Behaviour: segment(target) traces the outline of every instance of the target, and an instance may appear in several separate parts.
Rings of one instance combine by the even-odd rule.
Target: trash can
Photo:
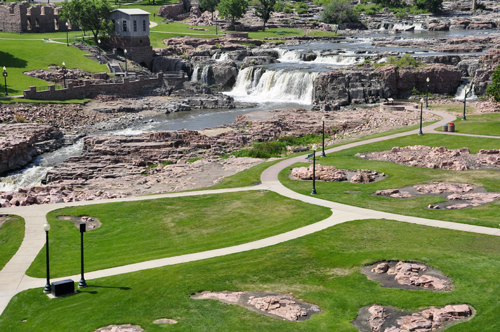
[[[448,131],[450,132],[454,132],[454,130],[455,132],[454,123],[449,123],[448,126]]]
[[[445,132],[449,131],[448,130],[448,124],[444,124],[442,127],[442,131]]]

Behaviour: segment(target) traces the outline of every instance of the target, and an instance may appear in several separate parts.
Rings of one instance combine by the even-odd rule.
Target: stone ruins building
[[[29,2],[22,2],[20,3],[0,3],[0,31],[19,33],[40,32],[40,33],[65,31],[70,30],[79,30],[79,27],[70,25],[70,21],[67,27],[66,25],[66,21],[61,19],[59,13],[60,6],[58,7],[53,4],[39,5],[41,4],[30,6]]]

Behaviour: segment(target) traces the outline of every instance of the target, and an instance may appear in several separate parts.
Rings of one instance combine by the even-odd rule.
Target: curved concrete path
[[[484,234],[500,236],[500,229],[407,216],[371,210],[328,201],[297,193],[283,186],[278,179],[278,175],[281,170],[295,163],[304,161],[304,155],[281,161],[264,171],[261,176],[262,184],[257,186],[239,188],[165,194],[150,196],[130,197],[119,199],[77,202],[49,205],[37,205],[24,207],[4,208],[0,210],[0,214],[14,214],[22,216],[25,220],[25,237],[18,251],[0,272],[0,315],[6,307],[13,296],[26,289],[41,287],[45,286],[45,279],[28,277],[25,273],[45,243],[45,236],[42,225],[46,223],[46,214],[53,210],[71,206],[77,206],[119,202],[137,201],[161,198],[214,194],[253,190],[271,190],[283,196],[332,209],[332,215],[325,220],[281,234],[263,239],[239,245],[196,253],[154,260],[91,272],[85,274],[87,280],[147,269],[216,257],[270,246],[320,231],[334,225],[349,221],[363,219],[389,219],[429,226]],[[417,134],[418,130],[406,132],[347,144],[327,150],[329,153],[380,141]],[[441,116],[443,120],[423,128],[424,133],[440,133],[433,130],[446,123],[454,121],[456,117],[447,113],[437,112],[430,112]],[[80,279],[79,275],[50,280],[54,281],[70,278],[76,281]],[[477,135],[466,135],[470,136],[494,138],[500,139],[500,137]],[[457,133],[445,133],[451,135],[465,135]]]

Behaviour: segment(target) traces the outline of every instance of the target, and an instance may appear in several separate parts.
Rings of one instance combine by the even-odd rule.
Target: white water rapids
[[[456,100],[463,101],[466,94],[468,92],[471,87],[472,82],[464,82],[463,84],[458,87],[457,92],[454,98]],[[472,101],[477,100],[477,97],[474,91],[474,89],[472,89],[468,95],[466,99],[468,101]]]
[[[312,100],[313,85],[314,79],[320,74],[317,72],[310,72],[298,70],[291,70],[285,69],[273,70],[265,69],[261,67],[248,67],[239,71],[234,88],[228,94],[242,101],[262,103],[267,101],[280,102],[292,102],[302,104],[311,104]]]

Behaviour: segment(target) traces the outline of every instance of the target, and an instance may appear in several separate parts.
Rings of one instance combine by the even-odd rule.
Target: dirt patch
[[[463,209],[483,205],[494,201],[500,198],[500,193],[492,193],[488,192],[483,188],[475,186],[469,184],[459,183],[434,182],[432,183],[415,185],[406,187],[399,189],[393,189],[379,190],[374,193],[374,195],[403,199],[424,196],[437,196],[442,197],[448,201],[427,206],[428,209]]]
[[[79,229],[80,222],[81,223],[85,223],[86,225],[86,230],[89,231],[96,229],[100,227],[101,227],[101,223],[98,219],[88,216],[70,216],[64,215],[62,216],[57,216],[57,219],[64,220],[72,221],[73,222],[75,227]]]
[[[360,267],[361,272],[366,275],[368,279],[381,282],[383,287],[392,288],[397,288],[409,290],[426,290],[441,291],[445,292],[453,290],[452,280],[441,272],[419,262],[387,261],[377,262],[371,265]]]
[[[194,299],[211,299],[218,300],[225,303],[232,304],[236,304],[253,311],[276,318],[285,319],[291,321],[303,321],[308,319],[314,314],[321,312],[321,310],[318,306],[300,301],[296,299],[290,294],[283,294],[264,292],[209,292],[207,291],[190,296]]]
[[[463,322],[471,319],[475,314],[475,310],[471,307],[465,304],[455,304],[453,305],[448,305],[442,308],[431,307],[417,310],[403,310],[396,307],[375,305],[363,307],[359,310],[357,318],[350,323],[361,332],[402,332],[415,331],[422,332],[439,331],[444,330],[459,322]]]
[[[97,329],[93,332],[140,332],[144,331],[141,327],[137,325],[125,324],[123,325],[111,325]]]
[[[202,135],[206,135],[205,136],[211,137],[226,133],[234,131],[234,129],[232,128],[227,127],[225,128],[221,128],[205,129],[197,131]]]
[[[179,323],[175,320],[166,318],[160,318],[162,319],[158,319],[154,321],[153,320],[153,324],[175,324]]]

